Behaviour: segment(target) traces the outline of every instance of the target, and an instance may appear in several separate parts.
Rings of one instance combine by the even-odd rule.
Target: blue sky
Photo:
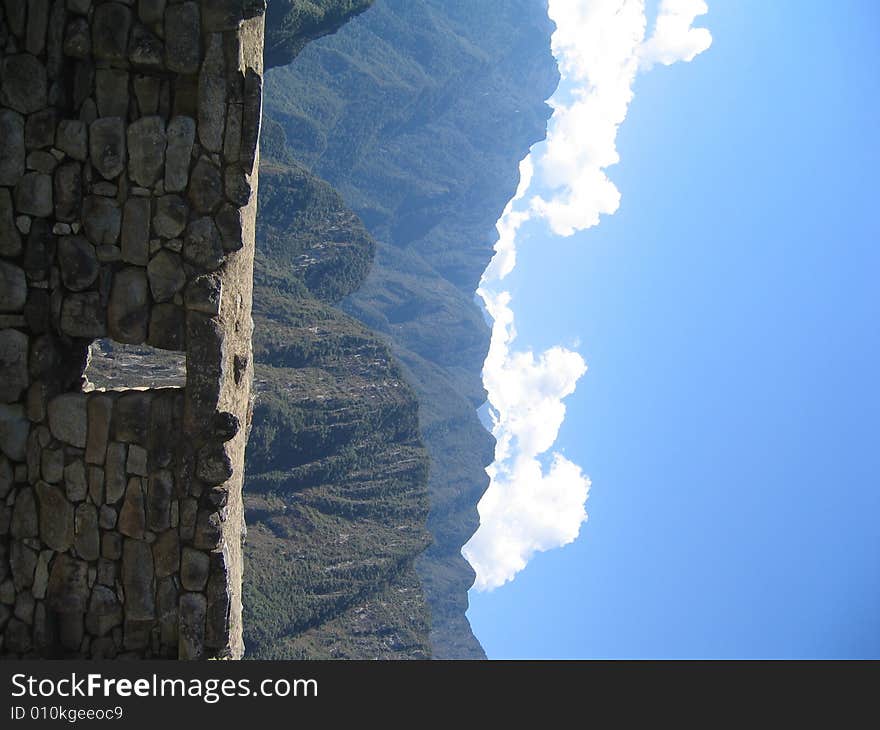
[[[656,67],[636,78],[634,99],[616,140],[621,162],[606,170],[621,194],[620,209],[597,225],[567,238],[550,235],[543,221],[528,221],[521,230],[517,267],[504,282],[516,313],[517,345],[540,351],[560,343],[580,352],[589,367],[565,401],[567,412],[554,448],[580,467],[593,483],[579,539],[563,548],[536,553],[512,581],[490,592],[471,592],[470,620],[489,657],[879,657],[880,645],[880,449],[877,444],[880,392],[875,381],[880,347],[877,287],[880,258],[876,175],[880,164],[880,6],[871,1],[709,0],[709,14],[697,20],[712,31],[713,46],[689,63]]]

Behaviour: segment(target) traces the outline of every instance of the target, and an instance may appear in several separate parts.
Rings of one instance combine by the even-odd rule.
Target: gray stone
[[[245,206],[249,203],[251,192],[251,184],[244,170],[239,166],[230,166],[226,168],[224,175],[224,188],[226,199],[236,206],[241,207]]]
[[[160,84],[159,78],[152,76],[136,76],[133,82],[134,90],[141,116],[148,116],[157,114],[159,106]]]
[[[145,26],[138,23],[133,28],[129,45],[129,57],[132,64],[138,68],[154,70],[162,70],[164,58],[164,46],[157,36]]]
[[[161,31],[163,26],[163,21],[166,3],[166,0],[138,0],[138,14],[141,21],[157,31]]]
[[[188,189],[188,198],[194,210],[200,213],[212,213],[222,201],[223,196],[222,181],[219,168],[204,157],[200,157],[193,169]]]
[[[118,118],[123,123],[127,116],[129,104],[128,84],[129,76],[126,71],[118,69],[98,69],[95,74],[95,95],[98,113],[99,117]]]
[[[32,647],[31,630],[29,626],[17,618],[11,618],[8,623],[4,635],[5,649],[15,654],[24,654],[30,651]]]
[[[8,579],[0,583],[0,603],[6,605],[10,605],[14,604],[16,591],[16,587],[14,584],[12,579]]]
[[[47,482],[51,484],[57,484],[62,480],[64,467],[64,452],[62,447],[53,448],[51,447],[42,450],[41,457],[41,470],[42,478]]]
[[[237,162],[240,157],[243,109],[241,104],[237,103],[229,103],[227,106],[227,113],[223,153],[226,162]]]
[[[26,449],[27,441],[30,430],[30,423],[26,415],[24,406],[20,404],[6,404],[0,403],[0,450],[11,459],[18,462],[24,461],[26,457]]]
[[[162,175],[165,156],[166,141],[165,126],[164,120],[158,116],[146,116],[132,123],[128,128],[127,136],[129,155],[129,178],[144,187],[151,187]]]
[[[20,180],[15,189],[15,201],[16,207],[19,212],[35,216],[44,217],[52,216],[53,210],[52,177],[47,174],[34,172],[28,172]]]
[[[98,277],[99,269],[99,264],[94,246],[83,236],[63,236],[58,243],[58,254],[62,280],[66,288],[72,291],[81,291],[90,287]]]
[[[126,444],[117,442],[108,444],[105,468],[105,499],[108,504],[114,504],[120,499],[125,490],[127,482],[126,472],[127,450]]]
[[[107,530],[114,529],[117,523],[118,515],[115,509],[108,505],[102,505],[99,514],[99,524],[102,529]]]
[[[152,398],[152,393],[141,391],[130,391],[121,396],[117,401],[114,417],[114,436],[116,440],[131,443],[147,444],[147,431],[150,418],[150,405]]]
[[[51,107],[36,112],[28,116],[25,127],[25,144],[28,149],[34,149],[51,147],[54,142],[58,117],[57,111]]]
[[[153,257],[148,266],[148,276],[153,299],[158,302],[169,301],[176,294],[183,289],[186,279],[182,261],[179,255],[163,249]]]
[[[80,220],[82,203],[82,177],[81,164],[72,161],[60,165],[55,172],[54,181],[54,200],[55,216],[57,220],[71,222]]]
[[[64,32],[63,50],[65,55],[71,57],[83,60],[91,58],[91,34],[88,22],[85,18],[79,17],[75,17],[68,24]]]
[[[9,190],[5,188],[0,188],[0,256],[15,257],[21,254],[22,250],[21,239],[19,232],[15,224],[12,200]],[[0,156],[6,151],[0,149]],[[4,131],[0,129],[0,136]]]
[[[167,130],[167,150],[165,170],[165,192],[181,192],[185,190],[188,183],[190,162],[195,135],[195,122],[191,117],[183,116],[176,116],[169,122]]]
[[[39,281],[46,278],[50,266],[55,256],[55,239],[48,221],[37,219],[32,222],[24,253],[23,263],[28,279]]]
[[[142,476],[147,476],[148,472],[148,454],[146,449],[136,444],[131,444],[129,447],[127,463],[127,473]]]
[[[0,455],[0,500],[5,500],[11,489],[14,479],[14,470],[12,465],[6,457]],[[2,570],[2,560],[0,560],[0,570]],[[3,577],[0,577],[0,581],[2,581]]]
[[[241,209],[232,205],[224,204],[215,216],[215,221],[221,236],[223,248],[227,252],[233,252],[242,248],[243,244],[243,218]]]
[[[198,72],[201,49],[201,38],[199,18],[199,8],[196,2],[186,2],[179,5],[172,5],[165,11],[165,40],[166,66],[171,71],[183,74],[193,74]]]
[[[74,511],[61,489],[55,486],[39,481],[35,487],[39,505],[39,511],[40,539],[50,548],[58,552],[63,552],[69,549],[73,543],[74,537]]]
[[[187,228],[184,240],[183,254],[185,259],[199,269],[206,271],[212,271],[218,268],[223,261],[224,253],[218,230],[212,218],[207,216],[193,221]]]
[[[107,329],[105,307],[102,305],[99,292],[85,292],[87,293],[72,294],[65,297],[62,304],[60,323],[61,331],[72,337],[87,339],[97,339],[106,335]]]
[[[182,351],[186,349],[186,328],[185,309],[171,302],[167,302],[154,305],[151,316],[148,338],[148,344],[156,348],[174,351]]]
[[[68,613],[83,614],[86,610],[89,595],[88,578],[88,563],[63,554],[54,559],[50,573],[46,595],[47,605],[54,611],[64,614]]]
[[[112,587],[115,585],[117,573],[117,567],[115,562],[102,558],[98,559],[97,574],[97,584]]]
[[[198,134],[200,142],[204,148],[212,152],[220,152],[223,145],[223,136],[226,113],[226,74],[223,50],[223,42],[221,33],[213,33],[209,37],[206,55],[199,74],[198,101]]]
[[[86,503],[78,505],[75,514],[75,532],[74,545],[79,556],[84,559],[90,561],[97,560],[100,552],[100,535],[98,527],[98,512],[96,506]]]
[[[59,122],[56,134],[55,146],[67,155],[75,160],[84,161],[88,153],[88,136],[86,124],[80,120],[64,119]]]
[[[26,29],[26,20],[27,0],[5,0],[4,5],[5,6],[6,20],[12,32],[19,37],[24,36]]]
[[[121,248],[117,246],[103,244],[105,245],[98,245],[96,249],[98,260],[103,263],[108,263],[117,262],[122,260]]]
[[[86,499],[88,492],[88,485],[85,465],[82,461],[76,460],[64,467],[63,474],[67,499],[72,502],[81,502]]]
[[[91,6],[91,0],[67,0],[66,5],[69,11],[82,15],[87,15]]]
[[[205,596],[199,593],[185,593],[180,597],[179,608],[179,635],[178,658],[182,660],[196,660],[204,658],[205,624],[207,604]]]
[[[178,590],[173,578],[167,577],[159,580],[157,588],[157,618],[160,623],[160,641],[170,652],[171,657],[177,658],[178,628]]]
[[[0,185],[15,186],[25,171],[25,156],[24,121],[21,115],[10,109],[0,109],[0,139],[4,140],[0,148]]]
[[[184,589],[191,591],[202,591],[205,587],[208,579],[210,559],[207,553],[184,546],[182,553],[180,568],[180,573],[181,583]]]
[[[47,29],[49,14],[49,0],[29,0],[28,5],[27,34],[26,32],[26,48],[28,52],[36,56],[41,54],[45,47]]]
[[[180,196],[171,194],[157,198],[156,211],[153,221],[153,230],[155,234],[164,238],[176,238],[182,233],[186,225],[188,214],[188,208],[185,202]]]
[[[87,425],[87,407],[86,396],[81,393],[66,393],[55,397],[49,402],[48,409],[49,426],[54,437],[65,443],[78,448],[84,449],[86,445]]]
[[[152,547],[156,574],[158,578],[166,577],[178,572],[180,565],[180,545],[177,531],[172,528],[161,533]]]
[[[13,538],[20,539],[38,537],[38,524],[35,497],[31,487],[23,487],[18,491],[13,509],[10,531]]]
[[[142,480],[138,477],[133,477],[129,480],[124,501],[118,519],[118,530],[121,534],[138,539],[143,539],[145,528],[145,510]]]
[[[79,611],[62,612],[57,618],[58,634],[61,646],[71,652],[79,652],[84,637],[83,614]]]
[[[111,560],[117,560],[121,558],[122,554],[122,546],[123,538],[118,532],[107,532],[102,537],[102,557]]]
[[[26,53],[7,56],[0,61],[0,100],[5,105],[23,114],[30,114],[46,107],[47,103],[47,75],[45,66],[33,55]]]
[[[22,592],[17,595],[15,604],[14,613],[15,617],[27,624],[32,624],[35,604],[33,594]]]
[[[146,513],[146,520],[147,528],[153,531],[158,532],[168,529],[170,525],[170,503],[174,482],[171,473],[165,469],[151,475],[148,482]]]
[[[141,266],[146,266],[149,260],[149,247],[150,215],[151,207],[149,198],[130,198],[125,202],[122,227],[122,258],[125,262]]]
[[[13,584],[17,592],[32,586],[38,559],[38,555],[36,551],[26,545],[21,541],[15,540],[11,542],[10,551],[10,570],[12,574]]]
[[[17,265],[0,260],[0,312],[19,312],[23,310],[27,297],[27,284],[24,270]]]
[[[141,268],[127,267],[116,273],[113,280],[107,312],[108,316],[108,329],[111,336],[116,340],[123,343],[140,344],[146,340],[150,308],[150,298],[148,284],[145,270]]]
[[[87,470],[88,476],[88,490],[89,496],[94,504],[98,505],[102,505],[104,501],[104,471],[102,467],[89,465]]]
[[[54,552],[50,550],[44,550],[39,553],[37,564],[35,570],[32,588],[32,593],[36,599],[42,600],[46,595],[49,577],[49,564],[54,556]]]
[[[26,334],[14,329],[2,329],[0,333],[0,402],[10,403],[18,400],[29,384],[28,367],[28,339]],[[2,285],[2,276],[0,276],[0,285]]]
[[[110,180],[115,178],[123,171],[126,157],[125,125],[121,117],[101,117],[90,124],[89,135],[90,159],[95,170],[106,179]]]
[[[144,541],[128,539],[124,542],[123,553],[122,577],[125,594],[125,614],[127,619],[140,620],[152,619],[155,615],[155,606],[154,593],[155,589],[153,556],[150,546]]]
[[[214,550],[220,544],[222,536],[220,515],[214,510],[204,509],[200,509],[197,517],[193,539],[193,546],[199,549],[206,550]]]
[[[34,150],[28,153],[26,160],[26,165],[27,169],[47,174],[51,174],[58,165],[58,161],[51,153],[44,150]]]
[[[209,485],[216,485],[226,482],[232,475],[233,469],[231,460],[226,450],[225,444],[219,443],[207,443],[198,452],[197,476]]]
[[[113,399],[108,396],[97,395],[89,398],[87,409],[88,417],[88,430],[85,455],[85,462],[92,464],[104,464],[109,435],[109,430],[113,406]]]
[[[102,637],[111,632],[113,628],[122,625],[123,619],[123,610],[114,591],[109,587],[98,584],[92,591],[85,622],[87,631],[93,636]]]
[[[130,10],[122,4],[112,2],[102,4],[95,8],[92,20],[92,42],[93,54],[96,59],[121,62],[126,59],[128,39],[132,19]]]

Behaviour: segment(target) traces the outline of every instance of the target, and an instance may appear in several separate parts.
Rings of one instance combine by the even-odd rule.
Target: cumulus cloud
[[[695,18],[708,12],[704,0],[661,0],[652,36],[645,38],[647,24],[644,0],[549,0],[549,14],[558,26],[551,40],[562,78],[559,89],[550,102],[553,108],[547,139],[521,163],[519,188],[497,223],[498,239],[495,256],[485,272],[478,292],[493,320],[492,340],[483,372],[497,444],[494,463],[487,469],[491,484],[479,505],[481,526],[462,552],[477,572],[476,589],[491,590],[514,578],[536,552],[557,548],[575,540],[586,517],[585,505],[591,482],[578,465],[553,449],[565,417],[564,399],[572,394],[588,367],[579,353],[557,345],[539,354],[517,348],[512,296],[498,286],[515,268],[518,236],[528,220],[544,221],[554,236],[569,236],[600,223],[600,216],[616,213],[621,195],[605,171],[619,161],[615,138],[626,116],[637,74],[656,65],[691,60],[712,44],[709,30],[691,27]]]

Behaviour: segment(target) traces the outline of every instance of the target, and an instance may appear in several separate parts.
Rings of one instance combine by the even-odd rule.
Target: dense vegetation
[[[430,531],[435,541],[418,562],[418,572],[432,611],[432,649],[436,657],[479,657],[483,654],[466,621],[467,593],[474,576],[459,551],[477,526],[476,505],[488,482],[483,468],[492,460],[493,442],[474,412],[485,398],[479,375],[488,345],[488,330],[473,294],[496,240],[494,224],[517,185],[517,165],[532,144],[544,136],[549,109],[544,102],[559,79],[549,48],[550,23],[542,0],[378,0],[372,8],[330,37],[309,45],[291,66],[272,70],[266,80],[266,119],[284,127],[290,153],[301,166],[334,185],[377,241],[376,263],[362,287],[344,301],[343,308],[388,341],[419,397],[420,431],[430,453]]]

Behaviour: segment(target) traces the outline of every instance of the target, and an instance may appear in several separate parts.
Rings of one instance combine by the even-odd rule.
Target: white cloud
[[[537,551],[545,551],[573,542],[586,518],[585,504],[591,484],[578,465],[552,450],[565,417],[565,401],[588,368],[578,352],[555,346],[536,356],[532,351],[515,349],[516,332],[510,294],[497,286],[516,266],[517,235],[528,220],[543,219],[556,236],[568,236],[598,224],[601,216],[616,213],[621,195],[605,170],[620,161],[615,140],[627,113],[637,73],[656,65],[691,60],[712,44],[709,30],[691,27],[695,18],[707,12],[704,0],[662,0],[652,35],[645,41],[646,19],[644,0],[549,0],[549,15],[558,24],[551,43],[563,80],[550,102],[554,109],[546,141],[520,164],[521,184],[497,224],[499,236],[495,256],[486,270],[478,292],[494,320],[490,350],[482,370],[497,442],[494,463],[487,469],[491,484],[479,505],[481,526],[462,551],[477,573],[475,588],[488,591],[513,579]],[[544,193],[529,195],[536,186]]]

